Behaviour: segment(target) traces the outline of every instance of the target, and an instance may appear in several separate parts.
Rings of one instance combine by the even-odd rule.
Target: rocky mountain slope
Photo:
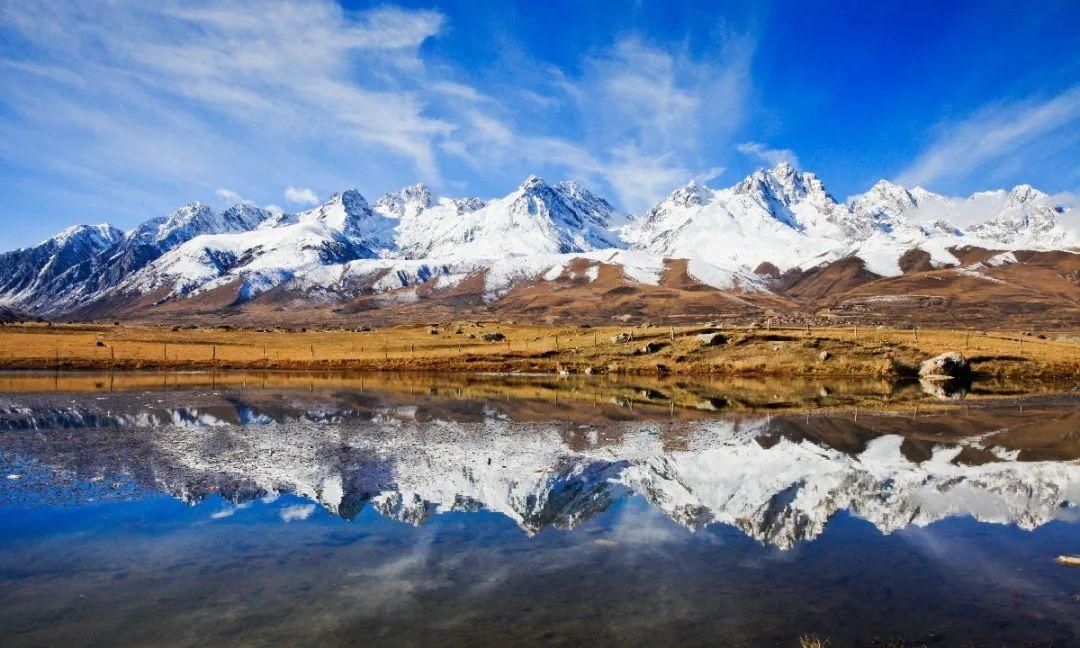
[[[1080,283],[1072,266],[1079,241],[1077,217],[1028,185],[955,199],[882,181],[846,203],[835,200],[816,176],[785,164],[757,171],[730,188],[715,190],[691,182],[639,217],[620,215],[607,201],[574,182],[550,184],[532,175],[507,196],[487,201],[441,197],[419,183],[368,201],[355,188],[334,195],[315,209],[295,214],[273,214],[243,203],[219,212],[197,202],[124,233],[108,226],[74,227],[39,245],[0,255],[0,304],[29,314],[57,317],[151,316],[170,312],[256,314],[306,306],[341,315],[363,311],[408,311],[420,303],[437,307],[577,314],[571,302],[600,298],[599,316],[623,315],[655,316],[650,302],[676,298],[694,313],[760,313],[767,310],[814,311],[844,303],[848,291],[919,273],[939,273],[934,281],[952,286],[955,278],[1000,286],[1002,266],[1026,266],[1033,257],[1012,251],[1044,251],[1038,264],[1056,267],[1048,298],[1080,310]],[[972,264],[970,250],[987,250],[986,257]]]

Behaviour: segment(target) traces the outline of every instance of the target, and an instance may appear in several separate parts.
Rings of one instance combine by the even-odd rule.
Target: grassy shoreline
[[[0,326],[0,369],[129,370],[323,370],[651,374],[745,376],[786,376],[899,378],[911,375],[920,361],[948,350],[960,351],[971,360],[975,372],[982,377],[1075,380],[1080,376],[1080,337],[1061,332],[1048,335],[1014,332],[867,328],[719,328],[702,325],[674,327],[563,327],[472,321],[394,327],[375,330],[292,330],[75,324],[65,325],[24,324]],[[725,340],[714,346],[703,345],[697,337],[708,331],[717,331]]]

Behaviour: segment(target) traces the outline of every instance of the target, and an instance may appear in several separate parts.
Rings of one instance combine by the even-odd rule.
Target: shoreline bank
[[[873,378],[896,379],[916,377],[919,362],[947,351],[958,351],[969,360],[976,378],[1080,380],[1080,337],[1067,333],[1041,335],[1030,332],[984,332],[957,330],[820,328],[813,329],[733,329],[705,325],[678,327],[560,327],[491,322],[449,322],[432,325],[396,327],[376,330],[292,330],[104,325],[8,325],[0,328],[0,370],[193,371],[352,371],[574,374],[601,374],[758,377]]]

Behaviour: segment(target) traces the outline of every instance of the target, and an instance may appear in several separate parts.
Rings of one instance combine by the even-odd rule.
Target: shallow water
[[[800,635],[817,634],[842,647],[899,639],[910,645],[1075,645],[1080,639],[1080,570],[1057,565],[1055,556],[1080,552],[1080,396],[1068,387],[1021,399],[1004,386],[977,386],[955,401],[916,384],[552,379],[548,377],[208,375],[122,376],[125,385],[105,387],[105,376],[52,374],[0,378],[8,381],[0,406],[0,645],[526,645],[796,645]]]

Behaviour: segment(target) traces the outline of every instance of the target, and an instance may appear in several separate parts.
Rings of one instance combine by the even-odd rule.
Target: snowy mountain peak
[[[937,203],[943,203],[948,202],[948,198],[939,194],[927,190],[920,186],[916,186],[909,192],[916,202],[920,204]]]
[[[49,239],[42,241],[40,245],[46,245],[51,244],[59,247],[86,242],[93,247],[103,249],[123,238],[123,231],[108,224],[86,225],[81,224],[66,228]]]
[[[525,191],[539,187],[546,186],[545,181],[540,177],[536,175],[530,175],[519,185],[518,189]]]
[[[393,192],[389,192],[381,196],[373,203],[372,208],[377,212],[398,217],[414,216],[435,204],[433,195],[429,187],[422,183],[416,183]]]
[[[851,210],[856,216],[869,220],[876,227],[885,231],[890,231],[906,222],[903,214],[917,205],[916,199],[905,188],[883,179],[874,184],[870,190],[851,199],[850,204]]]
[[[677,206],[686,208],[701,205],[708,201],[710,195],[710,191],[693,180],[684,185],[676,189],[666,198],[665,202],[669,202]]]
[[[834,199],[826,192],[823,183],[812,173],[798,171],[787,161],[783,161],[771,169],[759,169],[731,189],[734,193],[750,196],[764,203],[777,203],[785,207],[790,207],[804,200],[810,199],[823,203],[835,203]]]
[[[1047,199],[1048,195],[1036,189],[1028,184],[1021,184],[1013,188],[1009,193],[1005,204],[1006,208],[1013,208],[1022,206],[1026,204]]]
[[[340,193],[332,194],[325,203],[314,209],[298,214],[297,219],[301,222],[321,223],[348,236],[358,236],[363,234],[363,221],[372,216],[373,212],[366,200],[357,189],[350,189]]]
[[[254,229],[275,215],[269,211],[245,202],[235,204],[222,212],[222,220],[226,231],[246,231]]]

